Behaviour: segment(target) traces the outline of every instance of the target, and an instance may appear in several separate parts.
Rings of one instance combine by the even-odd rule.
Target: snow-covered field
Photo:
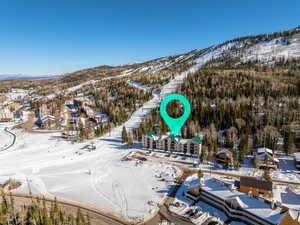
[[[25,133],[19,130],[15,131],[18,138],[15,146],[7,151],[0,153],[0,183],[12,177],[19,180],[24,184],[15,191],[28,193],[31,192],[50,196],[53,195],[64,198],[88,203],[101,208],[131,217],[139,216],[141,217],[149,215],[150,209],[154,210],[153,206],[149,206],[147,203],[150,199],[156,203],[160,202],[162,198],[168,190],[168,186],[179,171],[175,168],[167,165],[148,163],[146,162],[137,166],[135,161],[121,161],[122,157],[130,152],[120,141],[119,139],[106,136],[95,141],[96,151],[90,152],[80,149],[88,143],[74,144],[58,139],[58,134],[33,134]],[[162,174],[166,181],[160,181],[154,176]]]

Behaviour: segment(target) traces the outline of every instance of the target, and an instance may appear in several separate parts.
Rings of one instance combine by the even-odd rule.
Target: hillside
[[[17,88],[34,88],[37,94],[45,95],[52,94],[54,85],[57,90],[63,90],[92,80],[96,81],[104,78],[111,77],[135,75],[148,75],[150,76],[164,72],[168,73],[176,71],[177,72],[183,71],[194,65],[202,66],[205,64],[217,64],[229,62],[234,62],[234,66],[244,63],[256,61],[271,66],[277,61],[284,59],[288,59],[300,57],[300,27],[286,31],[269,34],[265,34],[253,36],[242,37],[209,47],[205,49],[195,50],[183,54],[155,59],[150,61],[117,66],[102,66],[85,69],[53,78],[34,80],[10,80],[0,81],[2,92],[12,87]]]

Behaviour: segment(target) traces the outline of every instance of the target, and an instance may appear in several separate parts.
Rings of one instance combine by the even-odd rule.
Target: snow
[[[216,182],[214,177],[210,177],[209,175],[205,175],[205,180],[203,184],[202,188],[207,191],[214,195],[219,197],[225,200],[228,199],[232,199],[238,197],[243,203],[247,207],[243,208],[253,214],[265,219],[271,222],[276,223],[281,220],[282,214],[280,214],[280,209],[272,210],[270,205],[259,200],[254,198],[249,197],[248,195],[237,191],[230,191],[227,187],[220,184]],[[197,173],[187,178],[185,182],[181,186],[178,191],[176,195],[176,200],[183,202],[190,201],[183,196],[183,193],[185,193],[189,187],[199,184],[199,180],[197,177]]]
[[[300,152],[296,152],[295,154],[294,152],[294,157],[296,161],[300,161]]]
[[[113,138],[108,135],[94,141],[97,151],[89,152],[80,149],[87,143],[71,144],[58,138],[59,134],[33,134],[25,133],[19,130],[15,130],[18,138],[14,147],[0,154],[0,162],[1,166],[0,179],[2,182],[10,178],[20,180],[23,184],[15,191],[28,193],[29,192],[50,196],[54,195],[63,198],[87,203],[102,208],[111,210],[129,217],[141,217],[149,215],[151,207],[146,203],[150,199],[158,204],[167,192],[170,185],[178,172],[176,168],[166,165],[145,162],[137,166],[135,161],[121,161],[124,155],[129,154],[129,150],[122,144],[119,138]],[[159,181],[155,175],[162,175],[167,181]]]
[[[137,82],[130,80],[129,81],[128,79],[127,84],[135,88],[145,91],[145,92],[150,91],[150,87],[148,87]]]
[[[281,204],[291,209],[300,210],[300,191],[299,189],[293,190],[294,189],[290,186],[291,187],[281,186],[277,185],[273,191],[274,196],[273,198],[274,200],[283,203]]]
[[[290,44],[287,44],[285,38],[281,37],[274,39],[270,41],[262,41],[252,47],[248,48],[244,54],[242,56],[242,61],[249,61],[258,59],[261,61],[265,62],[272,61],[274,56],[276,58],[281,58],[300,57],[300,34],[298,33],[293,36],[290,40]]]

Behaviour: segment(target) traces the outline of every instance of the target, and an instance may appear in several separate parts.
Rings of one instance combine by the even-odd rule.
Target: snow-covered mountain
[[[221,44],[214,45],[204,49],[198,49],[182,54],[159,58],[144,62],[138,62],[117,66],[101,66],[82,70],[58,76],[38,84],[41,87],[46,90],[48,86],[51,91],[54,84],[59,89],[64,88],[68,88],[99,80],[114,77],[120,77],[143,74],[150,74],[162,71],[174,71],[178,72],[194,70],[207,65],[218,65],[230,62],[232,66],[248,62],[259,62],[266,65],[272,66],[277,61],[298,58],[300,58],[300,27],[282,32],[252,36],[242,37],[227,41]],[[27,76],[0,76],[0,80],[6,79],[32,79]],[[23,87],[29,86],[25,80],[18,86]],[[9,88],[11,84],[7,84],[6,88]]]
[[[40,75],[36,76],[32,75],[18,74],[0,74],[0,80],[8,80],[25,79],[36,79],[49,78],[57,76],[58,75]]]
[[[132,68],[124,71],[123,74],[130,74],[142,72],[154,72],[168,68],[174,65],[187,62],[190,64],[199,64],[203,65],[203,62],[208,62],[211,60],[216,60],[219,58],[234,58],[237,64],[252,61],[258,61],[270,65],[272,65],[275,61],[284,59],[285,60],[295,58],[300,58],[300,27],[283,32],[279,32],[272,34],[268,34],[238,38],[221,44],[212,46],[205,49],[196,50],[183,54],[170,57],[166,57],[162,58],[139,64],[135,64],[136,68]]]

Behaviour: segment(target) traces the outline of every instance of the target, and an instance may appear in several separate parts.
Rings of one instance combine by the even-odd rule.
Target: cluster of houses
[[[254,151],[254,156],[253,160],[255,163],[256,168],[261,169],[273,170],[277,170],[279,165],[279,160],[275,157],[274,153],[271,149],[264,147],[262,148],[258,148],[255,153]],[[233,162],[233,152],[228,149],[221,149],[216,153],[215,158],[218,163],[225,164],[232,164]]]
[[[95,135],[95,131],[102,125],[109,121],[109,116],[105,113],[99,112],[95,105],[95,101],[94,96],[86,96],[80,95],[74,98],[69,96],[64,96],[62,107],[51,103],[53,103],[53,99],[43,98],[44,97],[31,98],[23,91],[18,96],[18,92],[12,90],[13,97],[10,96],[1,102],[0,111],[0,122],[7,122],[19,120],[23,125],[22,127],[27,130],[34,131],[54,132],[61,131],[63,137],[70,139],[74,139],[78,138],[80,130],[85,133],[86,138],[93,138]]]
[[[161,135],[163,136],[158,135],[154,132],[148,132],[148,133],[142,136],[142,146],[147,149],[160,150],[171,153],[180,153],[194,155],[200,155],[201,153],[202,136],[196,136],[190,139],[186,139],[179,136],[167,135]]]
[[[60,130],[63,137],[69,139],[76,140],[81,132],[84,132],[87,138],[91,138],[95,137],[95,133],[98,128],[109,121],[109,118],[107,114],[99,112],[95,106],[94,96],[80,96],[82,97],[73,98],[69,97],[65,99],[63,104],[60,109],[52,111],[49,108],[49,104],[45,103],[41,104],[41,105],[36,112],[36,117],[35,124],[39,129],[56,130]]]
[[[77,139],[80,134],[80,132],[84,132],[86,134],[87,138],[91,138],[95,137],[96,130],[100,128],[100,126],[108,122],[109,118],[106,113],[102,113],[97,110],[95,106],[94,97],[92,96],[83,96],[85,97],[80,97],[72,99],[67,100],[64,105],[61,112],[62,118],[61,124],[63,128],[62,134],[64,138],[73,139]],[[81,131],[79,130],[81,126]]]
[[[0,122],[9,122],[15,120],[19,120],[23,119],[23,112],[29,110],[30,107],[29,106],[28,99],[20,98],[12,100],[3,102],[0,107]]]

